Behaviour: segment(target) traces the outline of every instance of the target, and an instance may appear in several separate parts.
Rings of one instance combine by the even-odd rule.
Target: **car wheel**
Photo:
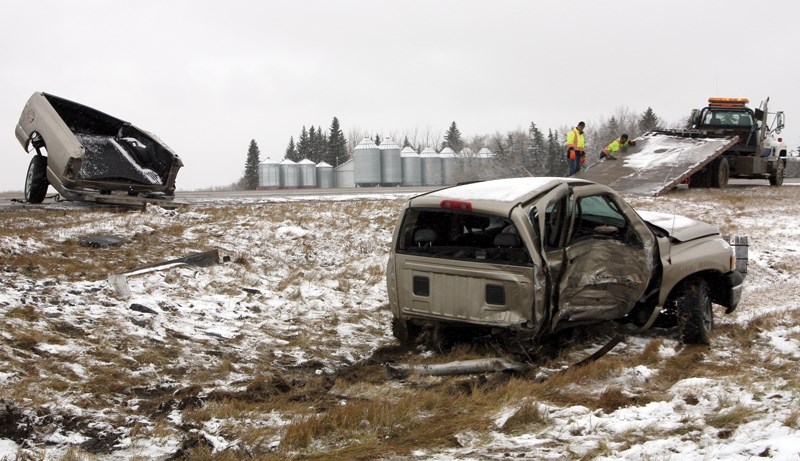
[[[769,176],[769,181],[771,186],[781,186],[783,183],[785,172],[785,159],[779,159],[776,166],[776,170],[774,174]]]
[[[34,155],[31,159],[27,172],[24,191],[25,201],[29,203],[40,203],[44,200],[49,185],[46,174],[47,164],[47,157],[40,155]]]
[[[711,184],[713,188],[726,188],[728,184],[730,168],[729,169],[729,164],[726,158],[719,158],[713,162]]]
[[[417,339],[420,332],[420,327],[411,323],[407,320],[394,317],[392,320],[392,333],[402,345],[412,347],[416,345]]]
[[[678,325],[681,341],[685,344],[709,344],[709,335],[714,326],[712,304],[710,298],[707,282],[701,278],[697,278],[685,282],[675,302]]]

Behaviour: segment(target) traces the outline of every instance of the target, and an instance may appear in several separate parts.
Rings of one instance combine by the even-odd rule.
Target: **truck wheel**
[[[726,188],[728,184],[730,170],[728,161],[724,158],[720,158],[714,161],[711,171],[711,186],[715,188]]]
[[[392,319],[392,333],[402,345],[409,347],[415,347],[420,330],[418,326],[411,323],[404,319],[396,318],[396,317]]]
[[[675,302],[678,325],[681,341],[685,344],[709,344],[709,333],[713,328],[713,312],[707,283],[701,277],[684,282],[680,292]]]
[[[771,186],[782,186],[785,174],[785,159],[779,159],[776,166],[776,170],[774,174],[769,176],[769,181]]]
[[[47,157],[37,154],[32,157],[27,172],[24,191],[25,201],[29,203],[40,203],[44,200],[49,184],[46,174],[47,162]]]

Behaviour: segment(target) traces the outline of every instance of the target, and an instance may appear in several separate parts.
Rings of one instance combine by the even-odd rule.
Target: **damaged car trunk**
[[[131,124],[84,105],[46,93],[38,92],[31,96],[22,112],[15,134],[18,140],[26,151],[36,150],[28,169],[25,184],[25,201],[40,204],[45,198],[48,185],[52,185],[61,197],[68,200],[116,204],[174,202],[175,182],[178,171],[183,165],[179,157],[157,137]]]

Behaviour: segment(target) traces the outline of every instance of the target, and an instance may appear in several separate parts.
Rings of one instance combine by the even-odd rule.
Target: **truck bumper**
[[[744,275],[738,271],[734,271],[726,275],[727,280],[730,285],[729,303],[724,304],[727,306],[726,312],[727,314],[732,313],[736,308],[740,301],[743,290]]]

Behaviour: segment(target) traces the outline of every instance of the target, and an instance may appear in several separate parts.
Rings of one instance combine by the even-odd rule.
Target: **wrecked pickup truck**
[[[637,213],[611,188],[575,178],[529,178],[492,180],[456,186],[413,197],[406,204],[396,227],[387,269],[388,296],[393,317],[393,334],[407,345],[426,339],[446,337],[455,331],[459,337],[494,336],[512,349],[531,351],[544,338],[571,326],[610,320],[627,321],[639,328],[649,328],[659,316],[677,325],[683,343],[707,343],[713,324],[712,302],[726,307],[726,313],[733,312],[740,300],[746,268],[746,237],[734,237],[734,249],[713,225],[683,217],[660,213]]]
[[[178,171],[183,165],[179,157],[157,137],[128,123],[94,109],[47,93],[37,92],[30,97],[23,110],[15,132],[17,139],[27,152],[35,151],[28,168],[25,183],[25,202],[40,203],[44,200],[49,185],[53,186],[60,196],[67,200],[129,205],[151,203],[174,202],[175,182]]]

